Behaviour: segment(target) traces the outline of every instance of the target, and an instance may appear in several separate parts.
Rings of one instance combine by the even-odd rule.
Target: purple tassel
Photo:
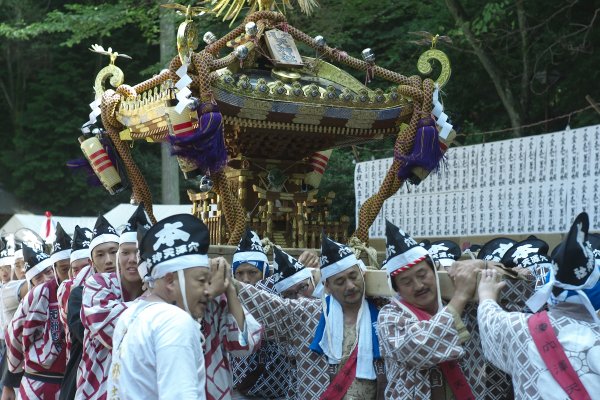
[[[219,111],[216,105],[209,103],[203,103],[198,110],[199,125],[194,134],[183,138],[171,136],[168,137],[172,147],[172,155],[179,156],[193,160],[203,173],[210,172],[216,172],[224,168],[227,162],[227,152],[224,141],[224,135],[222,115]]]
[[[394,159],[405,162],[398,172],[398,178],[401,180],[408,180],[412,182],[420,182],[419,178],[415,176],[411,170],[416,167],[420,167],[430,172],[435,172],[439,170],[441,162],[443,164],[444,154],[440,147],[439,137],[435,122],[432,118],[422,118],[418,123],[415,138],[415,142],[411,154],[406,156],[395,154]]]
[[[74,173],[81,171],[85,172],[87,177],[86,181],[89,186],[95,187],[102,186],[101,182],[94,172],[93,169],[89,163],[86,158],[79,158],[67,161],[66,166]]]

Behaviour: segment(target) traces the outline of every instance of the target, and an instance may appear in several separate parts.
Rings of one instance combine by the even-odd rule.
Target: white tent
[[[9,233],[14,232],[21,228],[28,228],[34,231],[43,237],[47,219],[45,215],[21,214],[14,214],[0,229],[0,233]],[[119,232],[123,228],[129,218],[133,213],[137,206],[126,204],[120,204],[103,215]],[[97,217],[92,216],[70,217],[58,216],[52,215],[52,224],[59,222],[63,228],[71,236],[76,225],[93,229]],[[186,205],[153,205],[155,217],[159,220],[171,215],[184,213],[191,214],[192,204]]]
[[[24,228],[29,228],[44,238],[44,232],[47,220],[46,216],[42,215],[26,214],[14,214],[0,229],[0,233],[13,233],[19,229]],[[74,231],[76,225],[83,227],[93,228],[96,218],[94,217],[73,217],[51,216],[53,224],[59,222],[65,231],[71,235]]]
[[[105,218],[115,227],[117,231],[121,231],[121,230],[135,210],[137,206],[129,204],[118,204],[116,207],[104,214]],[[154,204],[153,209],[154,215],[158,221],[172,215],[179,214],[190,214],[192,209],[192,204],[182,205],[158,205]]]

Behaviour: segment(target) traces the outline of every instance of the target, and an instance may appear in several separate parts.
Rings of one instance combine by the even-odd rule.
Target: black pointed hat
[[[546,242],[534,236],[530,236],[526,239],[516,243],[509,249],[504,254],[500,262],[507,268],[526,267],[532,268],[536,265],[542,263],[550,263],[550,257],[547,255],[549,247]]]
[[[72,240],[70,236],[65,232],[60,223],[57,223],[55,230],[55,238],[51,255],[52,263],[55,263],[61,260],[66,259],[70,259],[71,248],[72,244]]]
[[[70,260],[72,262],[76,260],[90,258],[90,244],[93,237],[93,233],[90,229],[86,228],[82,228],[77,225],[75,228],[73,238],[71,249]]]
[[[262,245],[260,238],[257,233],[248,228],[247,227],[243,236],[242,236],[234,253],[232,265],[234,270],[242,263],[250,261],[257,261],[265,263],[263,264],[268,264],[268,260]]]
[[[48,268],[52,266],[52,261],[49,255],[41,251],[36,250],[32,248],[27,245],[23,245],[23,249],[25,274],[27,281],[31,281],[31,279]]]
[[[158,222],[149,229],[144,235],[139,246],[141,259],[145,264],[152,279],[160,279],[167,273],[194,267],[209,267],[208,255],[209,241],[209,230],[202,221],[190,214],[176,214],[168,217]]]
[[[424,260],[429,254],[427,250],[416,242],[410,235],[387,220],[386,221],[386,259],[384,265],[389,277],[406,270]]]
[[[505,254],[516,242],[515,240],[503,237],[499,237],[491,240],[484,244],[480,249],[477,255],[478,260],[479,259],[491,261],[500,262]]]
[[[327,278],[344,271],[358,264],[362,269],[362,264],[356,257],[355,253],[350,247],[334,241],[324,234],[321,245],[320,269],[321,273],[321,282],[324,283]]]
[[[7,241],[4,237],[0,237],[0,266],[8,265],[12,265],[14,261],[14,256],[13,254],[9,254],[9,247]]]
[[[311,277],[311,270],[307,268],[295,258],[278,247],[274,245],[273,250],[273,265],[274,273],[273,277],[274,287],[277,292],[281,293],[293,286]]]
[[[593,251],[588,243],[589,216],[585,212],[578,215],[572,225],[570,230],[565,239],[559,246],[554,253],[552,257],[555,263],[555,279],[559,284],[555,285],[563,288],[573,290],[593,287],[596,283],[600,275],[599,269],[595,267],[595,259]]]
[[[138,206],[133,213],[126,224],[124,229],[121,233],[119,241],[120,244],[125,243],[136,243],[138,234],[138,227],[148,230],[152,225],[147,216],[142,202]]]
[[[440,240],[432,243],[427,249],[433,260],[438,261],[441,265],[445,267],[449,267],[456,260],[460,259],[462,252],[458,244],[450,240]]]
[[[93,237],[90,244],[90,252],[92,252],[95,247],[101,244],[106,243],[112,242],[119,243],[119,237],[114,227],[108,222],[104,216],[100,215],[96,221],[93,231]]]

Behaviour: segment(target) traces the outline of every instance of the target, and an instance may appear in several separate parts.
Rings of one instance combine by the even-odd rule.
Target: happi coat
[[[481,302],[478,309],[478,318],[484,353],[491,363],[511,375],[516,400],[537,399],[551,400],[569,398],[555,381],[544,363],[530,334],[527,321],[531,314],[504,311],[494,300],[487,299]],[[551,307],[548,312],[548,316],[559,342],[562,346],[570,362],[592,399],[600,398],[600,326],[594,323],[592,317],[582,304],[563,302]]]
[[[27,377],[27,373],[51,375],[57,377],[63,377],[66,365],[66,351],[64,330],[59,318],[59,312],[57,295],[58,283],[53,279],[34,288],[21,303],[7,329],[6,336],[8,368],[10,372],[19,373],[24,371],[26,375],[22,380],[19,392],[22,399],[55,398],[59,395],[60,383],[47,383]]]
[[[123,299],[122,290],[116,272],[110,273],[98,273],[93,275],[85,280],[82,298],[81,319],[84,329],[83,351],[77,374],[77,399],[107,399],[107,388],[106,384],[111,363],[112,337],[119,316],[127,309],[128,305]]]
[[[256,316],[265,328],[265,339],[288,344],[295,350],[293,354],[296,365],[296,381],[297,385],[295,389],[297,399],[312,400],[318,399],[327,388],[330,382],[328,371],[329,364],[326,357],[308,349],[312,341],[322,312],[320,299],[311,299],[303,298],[295,300],[286,299],[250,285],[242,285],[239,294],[240,299],[252,315]]]

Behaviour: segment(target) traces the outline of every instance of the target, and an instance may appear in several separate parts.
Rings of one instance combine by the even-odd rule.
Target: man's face
[[[288,299],[311,298],[314,290],[314,286],[312,280],[309,278],[298,283],[292,286],[288,289],[280,293],[282,297]]]
[[[209,295],[208,291],[210,278],[210,273],[208,268],[204,267],[193,267],[193,268],[184,269],[186,297],[190,313],[195,320],[203,317],[209,300]],[[183,299],[178,280],[178,274],[174,272],[174,287],[176,294],[176,300],[178,305],[183,309],[184,309]]]
[[[258,268],[253,265],[249,263],[241,263],[237,268],[234,275],[235,279],[242,282],[246,284],[255,285],[262,277],[262,272]]]
[[[137,247],[135,243],[122,243],[119,248],[119,262],[120,272],[122,280],[133,283],[140,283],[140,276],[137,269],[138,265],[137,254]]]
[[[102,273],[108,273],[116,271],[116,255],[118,248],[118,243],[114,242],[108,242],[99,245],[95,247],[92,251],[92,261],[93,265],[97,272]]]
[[[81,258],[83,259],[78,259],[73,261],[71,264],[71,275],[74,279],[77,275],[85,266],[89,265],[90,261],[88,258]]]
[[[364,278],[359,266],[356,265],[351,268],[327,278],[325,285],[328,290],[331,294],[342,306],[347,305],[355,305],[362,302],[364,289]]]
[[[70,266],[70,260],[68,259],[64,259],[56,262],[55,265],[56,273],[58,277],[59,283],[67,279],[68,279],[68,277]]]
[[[11,265],[3,265],[1,266],[0,267],[0,278],[1,282],[5,283],[11,280]]]
[[[15,273],[16,277],[18,280],[25,279],[24,260],[23,258],[19,258],[15,260]]]
[[[414,305],[419,308],[425,310],[435,309],[437,306],[437,288],[435,274],[432,268],[423,260],[413,267],[405,271],[399,273],[393,277],[397,293],[407,302]]]
[[[31,280],[32,286],[35,287],[50,281],[50,280],[54,279],[55,276],[52,267],[49,267],[45,269],[45,270],[38,274],[34,276]]]

